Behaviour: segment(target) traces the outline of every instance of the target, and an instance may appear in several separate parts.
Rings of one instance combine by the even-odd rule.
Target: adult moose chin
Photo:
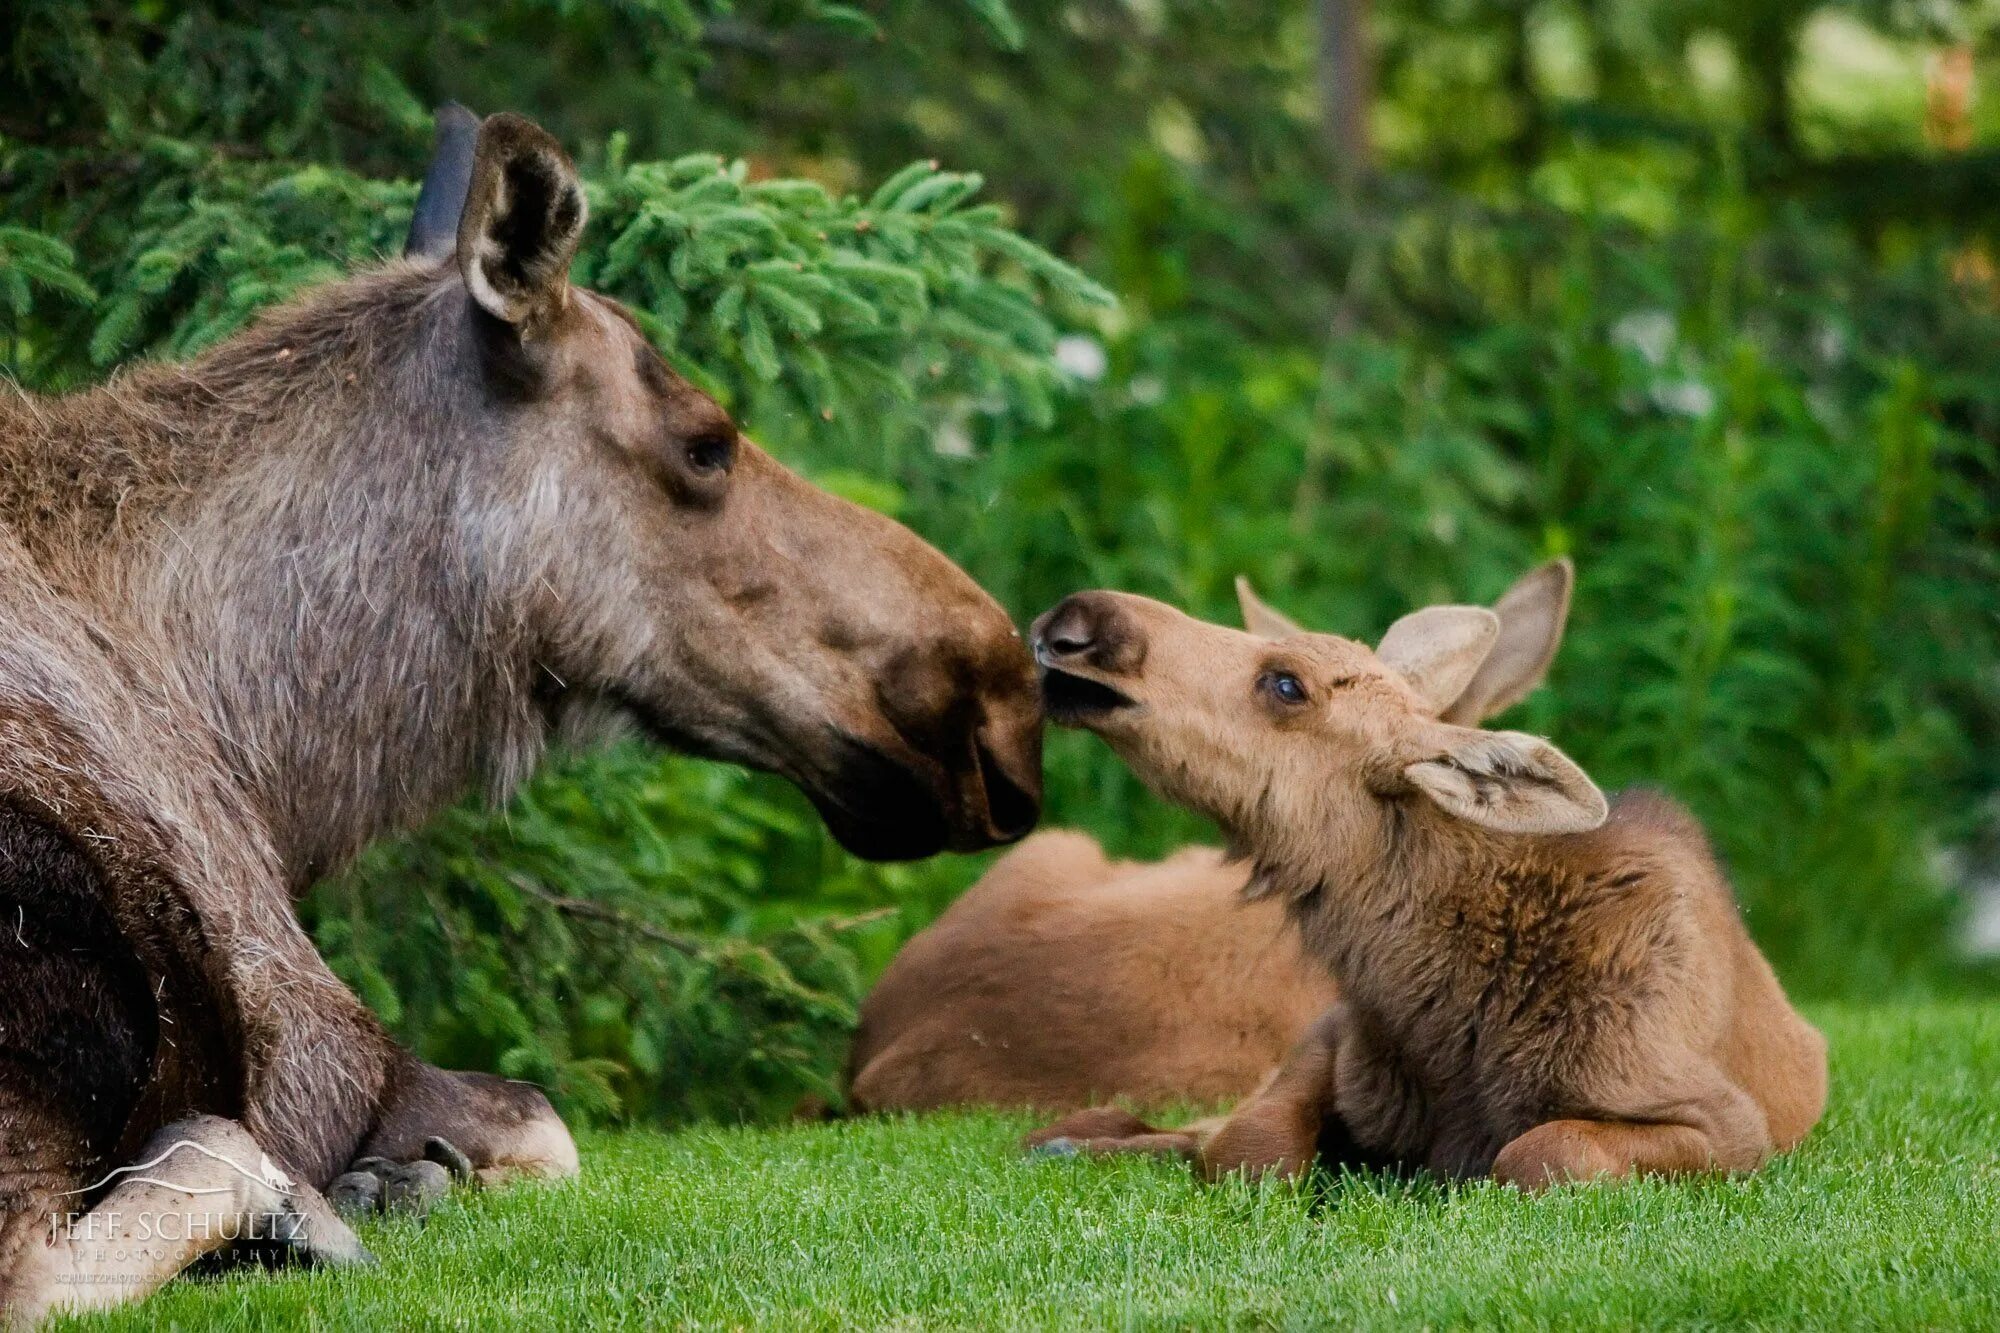
[[[364,1254],[317,1192],[361,1154],[402,1161],[429,1153],[488,1180],[576,1172],[574,1145],[538,1090],[428,1067],[400,1050],[315,955],[290,900],[373,837],[417,821],[474,787],[501,797],[531,770],[551,737],[621,717],[673,747],[773,770],[801,786],[848,848],[881,859],[980,848],[1019,837],[1039,813],[1039,705],[1028,656],[1003,611],[945,558],[897,524],[815,490],[743,438],[723,409],[668,369],[617,304],[567,283],[587,210],[573,166],[550,136],[522,118],[447,116],[407,258],[307,295],[190,365],[143,367],[93,391],[47,400],[0,390],[0,977],[0,1309],[15,1319],[136,1298],[202,1253],[247,1235],[335,1262]],[[189,1219],[134,1240],[142,1215]]]

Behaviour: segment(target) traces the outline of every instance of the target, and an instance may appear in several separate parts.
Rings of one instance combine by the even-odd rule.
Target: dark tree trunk
[[[1794,122],[1790,79],[1800,30],[1806,15],[1788,6],[1771,6],[1748,24],[1741,38],[1741,53],[1759,95],[1757,126],[1765,147],[1780,161],[1788,162],[1796,158],[1800,147]]]
[[[1369,0],[1316,0],[1319,35],[1318,79],[1321,93],[1323,132],[1345,187],[1353,185],[1369,172],[1373,164],[1368,118],[1373,96],[1373,63],[1368,34]]]
[[[1515,102],[1519,119],[1511,146],[1511,154],[1517,165],[1524,170],[1532,168],[1540,158],[1542,143],[1541,105],[1534,84],[1531,54],[1531,6],[1522,2],[1506,20],[1507,57],[1505,69],[1506,84]]]

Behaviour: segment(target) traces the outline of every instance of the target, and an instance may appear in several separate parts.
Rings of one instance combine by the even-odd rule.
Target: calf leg
[[[1089,1155],[1141,1154],[1192,1160],[1198,1153],[1201,1137],[1192,1130],[1173,1131],[1158,1129],[1121,1108],[1102,1107],[1076,1112],[1025,1137],[1022,1145],[1031,1151],[1046,1153],[1078,1153]]]
[[[1316,1157],[1330,1118],[1337,1118],[1334,1095],[1336,1054],[1347,1024],[1343,1005],[1335,1005],[1301,1036],[1278,1069],[1207,1138],[1200,1152],[1201,1169],[1211,1181],[1232,1174],[1294,1178],[1308,1169]]]
[[[1282,1065],[1227,1118],[1204,1120],[1176,1131],[1159,1129],[1120,1109],[1100,1108],[1079,1112],[1026,1137],[1026,1147],[1048,1149],[1059,1143],[1088,1154],[1142,1153],[1196,1160],[1211,1181],[1230,1174],[1298,1176],[1313,1162],[1334,1112],[1334,1071],[1338,1047],[1347,1026],[1344,1007],[1336,1004],[1302,1035]]]
[[[1690,1125],[1582,1120],[1544,1122],[1506,1144],[1496,1158],[1491,1172],[1495,1179],[1534,1192],[1554,1184],[1605,1177],[1617,1179],[1640,1173],[1675,1175],[1718,1170],[1712,1143],[1702,1131]]]
[[[334,1264],[366,1262],[370,1256],[315,1190],[285,1176],[239,1123],[210,1116],[194,1116],[156,1132],[133,1163],[112,1173],[115,1182],[87,1214],[48,1217],[45,1234],[17,1254],[18,1271],[11,1285],[9,1316],[29,1326],[50,1312],[77,1312],[123,1304],[145,1297],[200,1257],[243,1243],[275,1246],[312,1261]]]
[[[1717,1171],[1745,1171],[1761,1165],[1775,1149],[1762,1108],[1736,1085],[1719,1076],[1696,1096],[1662,1101],[1658,1120],[1566,1119],[1538,1124],[1504,1146],[1496,1157],[1491,1172],[1496,1179],[1533,1191],[1564,1181],[1649,1174],[1668,1176]]]
[[[1677,1175],[1754,1169],[1770,1156],[1773,1148],[1760,1116],[1701,1117],[1698,1123],[1570,1119],[1547,1122],[1530,1129],[1502,1147],[1491,1170],[1495,1179],[1535,1192],[1557,1183],[1600,1178],[1622,1179],[1636,1174]]]

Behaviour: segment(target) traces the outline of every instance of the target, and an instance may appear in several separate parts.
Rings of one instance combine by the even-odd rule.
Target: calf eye
[[[726,432],[711,432],[690,439],[686,446],[685,456],[691,468],[700,473],[726,472],[733,463],[735,448],[735,436]]]
[[[1259,683],[1264,690],[1282,702],[1291,705],[1302,705],[1308,701],[1308,692],[1298,677],[1290,672],[1272,671],[1264,674]]]

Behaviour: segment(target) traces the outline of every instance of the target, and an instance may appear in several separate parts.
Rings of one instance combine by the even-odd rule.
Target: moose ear
[[[1541,684],[1562,640],[1574,582],[1573,564],[1565,557],[1543,564],[1517,580],[1492,607],[1499,619],[1499,633],[1490,652],[1462,693],[1440,715],[1444,722],[1472,725],[1512,707]]]
[[[1244,626],[1247,632],[1258,637],[1275,639],[1294,636],[1306,632],[1296,622],[1263,602],[1255,592],[1247,576],[1239,575],[1234,582]]]
[[[1448,813],[1488,829],[1504,833],[1543,834],[1584,832],[1600,826],[1608,815],[1608,805],[1601,791],[1581,768],[1546,740],[1517,732],[1487,732],[1472,728],[1440,725],[1436,731],[1434,757],[1406,765],[1402,774],[1415,788]]]
[[[1434,606],[1405,615],[1391,626],[1376,649],[1378,660],[1405,678],[1434,714],[1440,713],[1465,690],[1491,649],[1499,633],[1500,619],[1489,609],[1466,606]]]
[[[480,127],[479,117],[455,101],[437,109],[433,156],[422,183],[414,209],[404,252],[406,257],[439,260],[453,252],[472,175]]]
[[[456,231],[458,262],[470,295],[487,312],[529,336],[562,310],[568,298],[568,271],[581,237],[588,209],[575,167],[552,136],[532,122],[510,113],[489,117],[481,127],[465,207]]]

